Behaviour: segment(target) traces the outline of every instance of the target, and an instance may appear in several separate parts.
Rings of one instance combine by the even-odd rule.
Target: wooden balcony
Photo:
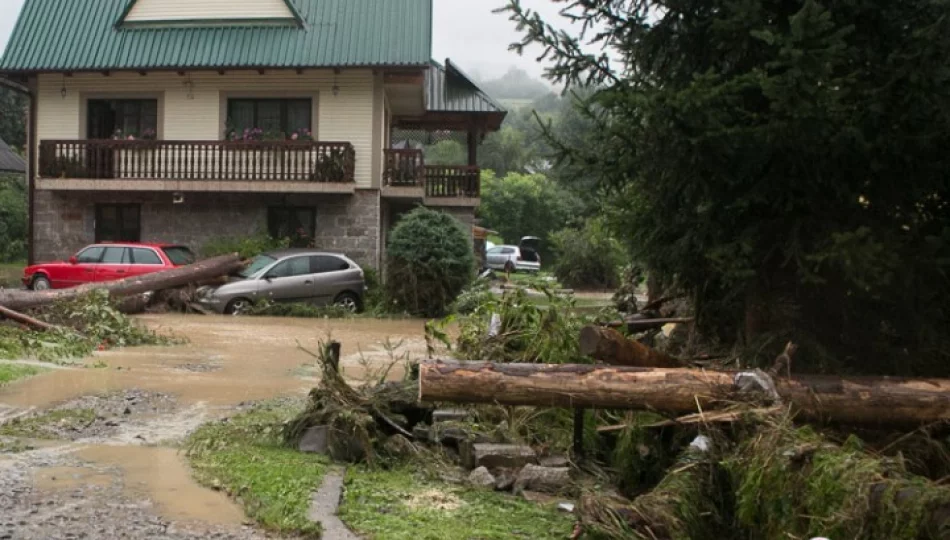
[[[112,140],[44,140],[40,142],[38,187],[42,189],[77,190],[168,191],[272,192],[354,193],[355,189],[355,150],[349,142],[290,141],[265,141],[243,142],[220,141]]]
[[[389,149],[384,151],[385,161],[383,176],[383,195],[392,198],[421,199],[427,204],[438,206],[478,206],[480,196],[480,168],[473,166],[457,166],[425,165],[422,150]]]

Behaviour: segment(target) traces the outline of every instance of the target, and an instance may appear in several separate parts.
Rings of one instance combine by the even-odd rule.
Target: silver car
[[[504,271],[512,273],[517,272],[539,272],[541,268],[541,260],[538,251],[540,240],[536,237],[524,237],[518,246],[512,245],[503,245],[490,247],[486,252],[486,266],[491,269]]]
[[[320,306],[333,304],[342,306],[355,312],[361,309],[365,289],[364,272],[355,262],[340,254],[301,249],[285,249],[259,255],[231,282],[216,288],[209,288],[199,291],[199,303],[205,307],[224,314],[239,314],[261,300],[290,303],[294,302],[309,303]]]

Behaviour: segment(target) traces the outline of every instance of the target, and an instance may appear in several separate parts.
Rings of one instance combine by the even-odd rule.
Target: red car
[[[56,262],[36,264],[25,268],[22,280],[25,286],[34,290],[60,289],[72,287],[87,283],[109,281],[166,270],[190,264],[195,261],[195,256],[186,246],[168,244],[130,243],[101,243],[88,246],[80,251],[66,262]]]

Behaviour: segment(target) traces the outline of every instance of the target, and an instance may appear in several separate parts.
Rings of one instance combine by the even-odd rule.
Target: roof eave
[[[75,73],[101,73],[107,71],[111,73],[134,72],[167,72],[190,71],[231,71],[254,70],[287,70],[285,71],[316,69],[326,70],[331,69],[391,69],[395,68],[404,69],[426,69],[428,64],[390,63],[392,64],[346,64],[324,65],[249,65],[233,66],[229,65],[211,66],[172,66],[150,67],[115,67],[103,66],[76,68],[64,67],[54,67],[30,69],[6,69],[0,68],[0,77],[11,75],[29,76],[42,74]]]

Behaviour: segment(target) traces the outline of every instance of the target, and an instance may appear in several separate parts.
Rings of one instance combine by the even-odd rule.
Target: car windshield
[[[239,276],[245,278],[249,278],[257,274],[262,270],[277,260],[269,255],[257,255],[245,269],[238,273]]]
[[[179,246],[169,247],[163,248],[163,251],[172,263],[177,266],[183,266],[192,264],[196,261],[196,257],[187,247]]]

